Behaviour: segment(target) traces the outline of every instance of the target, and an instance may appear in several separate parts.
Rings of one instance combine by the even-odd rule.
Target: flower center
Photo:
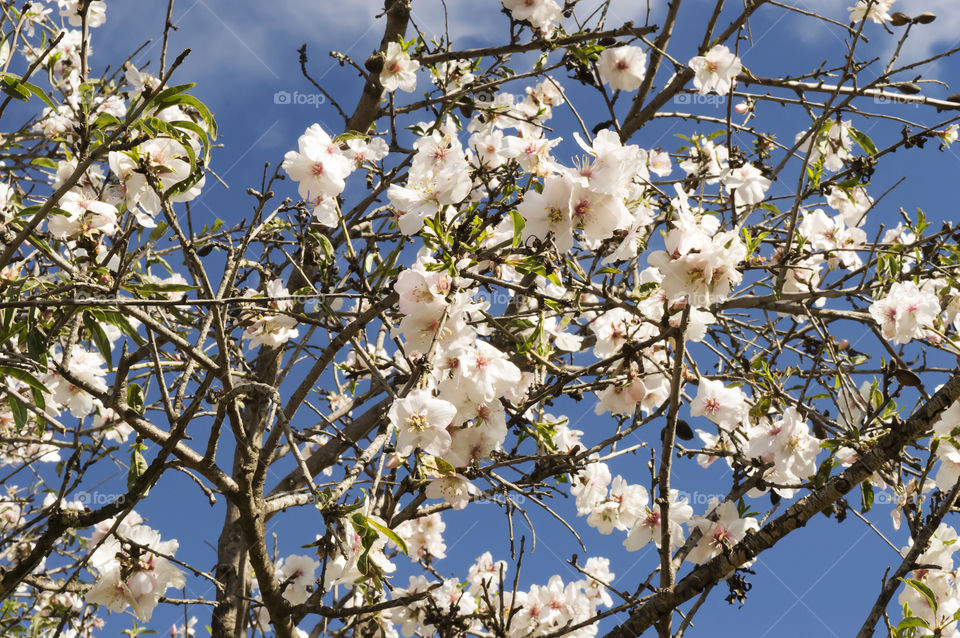
[[[425,416],[420,414],[415,414],[407,418],[408,432],[422,432],[426,429],[428,424]]]

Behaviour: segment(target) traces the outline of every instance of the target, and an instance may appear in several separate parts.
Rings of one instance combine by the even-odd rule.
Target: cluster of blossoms
[[[685,341],[703,341],[718,309],[742,282],[747,248],[738,230],[721,230],[721,216],[690,203],[697,185],[714,185],[739,216],[762,203],[772,183],[763,165],[743,161],[730,147],[696,135],[679,167],[687,175],[670,200],[651,181],[675,173],[669,153],[623,143],[613,130],[597,130],[589,141],[573,134],[584,155],[566,167],[550,155],[561,140],[548,138],[545,123],[565,98],[559,84],[548,78],[520,98],[503,92],[478,107],[464,142],[454,117],[419,124],[404,184],[392,183],[386,193],[402,241],[421,233],[427,244],[393,284],[400,320],[390,333],[398,350],[367,344],[353,350],[341,368],[357,378],[389,368],[421,377],[392,401],[386,416],[396,440],[385,456],[389,470],[405,463],[426,479],[423,494],[460,510],[480,492],[465,476],[505,447],[508,414],[552,433],[537,442],[539,451],[575,455],[582,432],[568,428],[567,420],[520,408],[542,377],[521,368],[523,357],[502,344],[485,321],[492,304],[482,299],[475,275],[490,274],[531,294],[510,290],[507,303],[540,323],[509,328],[517,339],[540,334],[544,348],[618,362],[597,394],[596,412],[628,417],[654,411],[669,399],[672,360],[666,327],[681,328]],[[146,113],[169,126],[190,121],[182,136],[161,135],[108,157],[107,167],[93,164],[76,180],[77,160],[63,159],[50,179],[54,189],[74,179],[45,227],[70,258],[105,259],[104,241],[126,225],[125,213],[149,229],[167,202],[191,201],[204,187],[194,159],[206,153],[206,123],[190,109],[167,103]],[[593,618],[600,607],[613,605],[606,588],[614,579],[607,558],[589,558],[582,579],[565,583],[559,575],[514,595],[504,590],[506,564],[486,553],[475,561],[465,582],[412,576],[406,588],[393,588],[392,597],[425,594],[417,602],[371,615],[386,636],[436,633],[445,617],[455,615],[479,633],[483,616],[515,612],[507,633],[516,637],[550,634]],[[684,558],[697,565],[719,555],[759,528],[759,522],[733,501],[712,500],[701,516],[675,488],[661,506],[647,488],[612,472],[593,455],[570,479],[578,514],[603,535],[622,532],[628,552],[665,542],[679,548],[692,533],[700,536]],[[820,445],[799,408],[756,416],[742,388],[702,376],[689,415],[711,420],[717,433],[697,430],[705,445],[697,460],[704,466],[722,457],[764,480],[747,495],[754,498],[770,490],[790,499],[815,472]],[[601,296],[571,292],[552,263],[528,279],[517,261],[476,257],[450,263],[433,254],[440,226],[474,210],[498,186],[505,166],[524,170],[531,185],[497,227],[483,231],[481,249],[523,241],[553,259],[584,248],[605,264],[639,259],[663,222],[663,243],[634,274],[640,293],[629,307],[566,311],[562,304],[600,302]],[[300,605],[318,592],[395,572],[393,541],[424,566],[447,555],[439,513],[407,520],[393,530],[365,507],[317,539],[318,555],[290,554],[274,565],[285,601]],[[177,549],[132,513],[110,533],[114,520],[99,525],[89,542],[102,543],[89,562],[99,577],[85,599],[117,611],[132,607],[137,617],[147,621],[163,593],[186,582],[170,559]],[[389,146],[382,138],[333,138],[315,124],[307,129],[282,163],[318,222],[328,228],[346,227],[339,201],[350,175],[387,157]],[[857,269],[867,237],[861,226],[874,203],[863,187],[831,186],[825,204],[837,213],[805,209],[796,229],[808,253],[785,268],[784,293],[817,291],[823,267]],[[132,429],[70,378],[100,392],[108,389],[103,355],[74,346],[50,358],[69,374],[47,373],[48,413],[93,418],[93,428],[109,441],[124,442]],[[57,47],[52,72],[68,89],[61,109],[47,109],[35,130],[50,138],[70,134],[78,113],[87,111],[91,120],[125,117],[128,103],[148,94],[158,80],[127,65],[124,90],[81,110],[79,32],[69,31]],[[942,281],[897,283],[869,309],[885,337],[897,344],[936,338],[940,320],[960,321],[960,300],[941,309]],[[277,347],[298,336],[293,304],[281,279],[271,279],[244,297],[265,300],[262,306],[247,305],[240,318],[250,347]],[[943,601],[938,612],[907,590],[900,599],[944,635],[960,603],[948,548],[957,538],[952,528],[942,528],[923,560],[942,567],[915,573]],[[688,62],[697,92],[730,95],[743,68],[738,56],[719,43]],[[639,90],[648,69],[642,47],[622,46],[604,49],[596,62],[600,79],[617,92]],[[854,128],[838,119],[808,137],[809,161],[837,173],[853,158]],[[402,43],[392,42],[383,53],[379,80],[385,91],[416,91],[418,65]],[[941,441],[936,485],[945,490],[960,477],[960,451],[953,444],[960,402],[933,429]],[[563,11],[555,0],[501,0],[506,10],[544,36],[553,34]],[[476,67],[453,60],[434,70],[434,81],[445,94],[471,85]],[[2,455],[4,463],[61,458],[48,438]],[[859,1],[850,17],[883,22],[893,0]],[[13,529],[25,515],[14,496],[0,502],[0,529]],[[840,419],[851,425],[863,417],[867,404],[863,392],[851,398]],[[59,0],[62,17],[79,27],[80,0]],[[143,272],[140,283],[181,287],[187,282],[175,273],[163,281]],[[105,2],[87,2],[88,27],[102,24]],[[328,398],[334,411],[350,403],[352,391],[339,389]],[[884,241],[906,245],[913,239],[900,227]],[[835,456],[843,465],[853,463],[858,452],[844,447]],[[0,183],[0,210],[17,197]],[[13,412],[2,407],[0,426],[8,432]],[[588,624],[571,635],[593,637],[597,626]],[[955,125],[943,133],[944,144],[957,137]],[[187,184],[166,199],[161,195],[174,184]],[[10,390],[26,395],[27,387],[12,380]],[[370,602],[354,591],[354,608]],[[80,600],[67,598],[55,604],[78,607]],[[268,613],[260,606],[260,624],[268,625]],[[189,625],[170,631],[192,636]]]
[[[725,46],[717,44],[702,56],[695,56],[689,60],[688,65],[694,72],[693,83],[698,92],[703,95],[713,92],[723,95],[730,94],[742,69],[741,60]],[[634,46],[621,46],[603,49],[597,61],[597,67],[601,81],[615,90],[634,91],[640,88],[644,80],[646,69],[646,56],[642,48]]]
[[[587,523],[603,534],[610,534],[616,529],[627,533],[622,545],[629,551],[637,551],[652,541],[659,549],[663,538],[662,513],[660,505],[651,501],[648,491],[641,485],[630,484],[618,474],[612,480],[608,466],[601,462],[591,462],[574,477],[571,493],[575,495],[578,514],[587,516]],[[678,490],[671,489],[669,503],[669,538],[672,546],[679,547],[686,541],[685,526],[700,532],[699,539],[684,559],[699,564],[736,545],[749,532],[760,528],[755,518],[741,514],[734,502],[712,499],[704,516],[695,516],[687,498],[681,496]],[[761,444],[759,446],[770,456],[783,445]]]
[[[698,460],[704,468],[722,455],[731,466],[731,456],[739,455],[743,458],[758,461],[763,468],[764,485],[786,498],[792,498],[796,493],[797,486],[816,474],[816,458],[821,449],[820,440],[811,435],[809,426],[799,411],[793,407],[787,407],[777,419],[766,415],[756,419],[750,418],[748,399],[740,388],[726,386],[720,381],[700,378],[697,395],[690,405],[690,416],[705,416],[718,426],[717,436],[698,429],[698,434],[705,444],[704,453]],[[767,491],[754,489],[748,495],[756,497]]]
[[[934,322],[939,318],[941,311],[939,299],[929,285],[922,287],[910,281],[893,283],[886,296],[875,301],[869,308],[870,314],[880,327],[884,338],[893,340],[894,344],[904,344],[916,339],[930,338],[937,339],[937,334],[933,332]]]
[[[318,123],[308,128],[298,141],[298,151],[287,151],[281,167],[298,185],[300,195],[311,208],[318,222],[327,227],[336,227],[341,219],[337,197],[345,190],[347,177],[366,162],[377,162],[388,154],[388,145],[380,138],[365,139],[355,138],[343,144],[331,138]]]
[[[697,395],[690,405],[690,416],[704,416],[714,422],[720,431],[717,435],[697,430],[706,447],[698,459],[704,467],[722,455],[730,464],[732,455],[755,460],[754,467],[761,467],[764,488],[750,490],[748,496],[759,497],[770,488],[785,498],[792,498],[801,484],[817,472],[816,458],[821,449],[820,440],[810,434],[810,427],[795,408],[786,408],[779,418],[750,419],[747,397],[739,388],[724,386],[723,382],[701,378]],[[593,459],[573,477],[571,492],[576,498],[577,514],[587,516],[587,523],[605,535],[616,529],[628,533],[623,545],[630,551],[636,551],[652,541],[659,547],[663,537],[660,506],[652,502],[646,487],[629,483],[620,475],[613,477],[606,463]],[[701,531],[700,539],[685,559],[700,564],[739,542],[749,531],[758,529],[757,521],[741,513],[733,502],[711,501],[705,516],[695,516],[686,498],[682,498],[677,490],[671,490],[669,504],[670,542],[680,547],[685,539],[684,526]]]
[[[144,115],[156,118],[178,132],[179,136],[157,135],[128,151],[109,151],[107,161],[111,174],[108,182],[99,164],[92,164],[73,188],[61,199],[58,210],[47,222],[52,235],[73,245],[78,237],[94,238],[113,235],[121,224],[121,212],[130,212],[141,226],[151,228],[155,226],[154,216],[161,210],[160,194],[178,184],[188,185],[168,195],[171,202],[186,202],[195,199],[203,188],[205,178],[196,171],[192,158],[205,157],[204,141],[200,133],[210,134],[203,119],[190,113],[178,104],[163,102],[148,108]],[[82,113],[79,88],[79,50],[65,48],[72,37],[61,39],[59,65],[66,59],[71,62],[60,71],[67,74],[59,85],[65,89],[65,101],[56,111],[48,107],[33,128],[47,137],[54,138],[73,135],[72,122]],[[125,117],[128,103],[142,97],[145,90],[158,84],[158,80],[127,63],[121,91],[105,99],[101,97],[88,117],[91,125],[102,115],[117,121]],[[53,180],[54,189],[77,169],[77,160],[67,159],[60,162]]]
[[[958,445],[957,428],[960,423],[960,401],[956,401],[947,408],[933,427],[933,437],[938,440],[936,455],[940,462],[934,482],[941,491],[949,491],[960,478],[960,443]]]
[[[941,636],[945,638],[960,638],[960,628],[956,619],[960,611],[960,582],[954,565],[953,554],[957,551],[960,538],[953,527],[941,523],[932,536],[925,550],[914,560],[917,565],[924,566],[909,573],[906,578],[907,585],[902,589],[897,602],[909,615],[917,618],[919,623],[913,623],[917,630],[916,636]],[[905,555],[914,546],[911,538],[910,544],[901,549],[901,553]]]
[[[607,588],[614,578],[607,558],[591,557],[582,566],[583,578],[567,583],[558,575],[551,576],[546,585],[533,585],[526,591],[510,592],[505,561],[494,561],[488,551],[473,563],[465,584],[453,578],[434,583],[423,576],[411,576],[407,588],[394,588],[394,596],[407,596],[427,593],[417,602],[394,610],[383,621],[381,627],[388,638],[398,636],[393,624],[399,625],[401,634],[406,637],[436,633],[436,626],[449,616],[470,618],[470,631],[483,631],[482,621],[476,616],[512,614],[507,635],[511,637],[533,637],[546,635],[590,619],[601,606],[610,607],[613,602]],[[576,638],[592,638],[598,631],[594,624],[567,633]]]
[[[716,144],[711,140],[698,135],[691,138],[691,146],[688,150],[688,158],[681,162],[680,166],[688,175],[709,184],[721,182],[737,206],[752,207],[762,202],[771,184],[770,180],[765,177],[761,169],[750,163],[743,163],[735,168],[729,164],[729,149],[725,146]],[[678,189],[681,200],[687,196]],[[683,201],[682,206],[687,206]]]
[[[734,287],[743,280],[738,265],[746,257],[746,248],[735,230],[719,230],[719,219],[691,208],[683,191],[678,185],[677,196],[672,202],[677,216],[664,238],[665,250],[652,252],[648,257],[648,262],[659,270],[662,278],[661,284],[669,304],[683,303],[705,310],[711,305],[726,300]]]
[[[103,605],[112,611],[120,612],[131,606],[135,615],[142,621],[148,621],[160,599],[168,588],[182,588],[185,584],[184,573],[169,560],[176,552],[179,546],[176,540],[162,541],[160,534],[145,524],[134,511],[124,518],[110,535],[104,538],[117,521],[112,518],[97,525],[89,541],[90,545],[100,544],[91,556],[90,563],[98,573],[97,583],[84,595],[87,602]]]
[[[393,540],[374,532],[375,538],[364,540],[370,530],[356,522],[359,518],[375,523],[385,529],[387,524],[377,516],[368,515],[366,506],[356,518],[345,518],[339,532],[330,538],[317,536],[318,557],[301,554],[293,554],[280,559],[275,566],[275,574],[284,598],[292,605],[303,604],[317,590],[318,581],[326,592],[339,585],[351,585],[373,575],[379,578],[396,571],[396,565],[386,556],[387,543]],[[269,627],[269,612],[262,605],[259,609],[259,620],[262,627]]]

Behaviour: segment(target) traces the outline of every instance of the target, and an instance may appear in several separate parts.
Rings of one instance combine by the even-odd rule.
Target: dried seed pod
[[[894,26],[898,27],[900,26],[904,26],[910,22],[910,18],[902,12],[895,12],[890,15],[890,23]]]
[[[364,62],[364,66],[366,70],[373,74],[378,74],[383,70],[384,60],[382,53],[375,53],[367,58]]]
[[[676,424],[676,435],[679,439],[687,441],[692,440],[694,436],[693,430],[685,420],[681,419],[677,419]]]
[[[918,375],[909,370],[901,368],[894,373],[895,378],[901,385],[911,387],[922,387],[922,381]]]
[[[914,83],[908,82],[897,84],[893,87],[901,92],[908,95],[913,95],[917,94],[921,92],[921,87]]]

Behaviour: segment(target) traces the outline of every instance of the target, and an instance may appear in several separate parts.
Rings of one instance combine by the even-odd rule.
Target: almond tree
[[[168,56],[171,0],[158,63],[142,69],[118,60],[98,74],[89,59],[91,38],[109,16],[102,0],[59,0],[57,5],[3,2],[0,218],[0,414],[4,494],[0,507],[0,634],[92,637],[124,611],[131,636],[144,632],[159,605],[186,611],[170,635],[191,636],[189,616],[196,613],[214,636],[636,636],[682,636],[705,605],[724,605],[718,586],[742,598],[751,561],[820,515],[908,531],[911,539],[880,583],[865,577],[861,586],[879,590],[858,635],[957,636],[960,596],[952,555],[959,545],[950,520],[960,493],[959,231],[885,197],[892,186],[873,176],[905,153],[937,153],[957,139],[960,96],[945,97],[931,67],[959,50],[901,63],[901,53],[937,16],[892,12],[893,0],[866,0],[822,15],[770,0],[718,3],[709,11],[674,0],[639,23],[614,24],[609,1],[480,0],[478,11],[502,12],[502,28],[484,48],[462,49],[448,37],[427,39],[411,19],[411,0],[385,0],[380,47],[363,61],[332,52],[364,84],[355,105],[337,102],[335,85],[314,82],[306,46],[299,51],[303,74],[343,122],[338,131],[311,124],[283,158],[271,158],[245,209],[198,228],[189,205],[217,177],[207,168],[218,138],[215,118],[177,71],[188,52]],[[751,24],[778,19],[819,22],[844,42],[844,54],[796,74],[767,77],[750,70]],[[655,546],[645,579],[615,588],[610,546],[584,546],[587,558],[571,557],[576,579],[519,573],[538,532],[579,536],[588,527],[618,540],[628,552]],[[509,556],[491,538],[467,573],[445,577],[444,512],[474,509],[493,501],[509,524]],[[178,515],[207,517],[215,504],[223,522],[188,539],[169,538],[161,516],[143,517],[157,486],[183,474],[196,489],[182,495]],[[674,479],[716,462],[731,467],[725,495],[704,506],[681,495]],[[660,121],[679,121],[684,140],[646,147],[642,131]],[[177,556],[180,544],[215,545],[216,565],[191,564]],[[96,481],[119,464],[128,481],[105,500]],[[201,580],[215,587],[215,600],[190,598],[176,591]],[[892,522],[870,510],[880,494],[897,501]],[[582,432],[564,414],[586,408],[598,415]],[[303,511],[314,520],[307,546],[292,516]],[[891,42],[885,57],[860,54],[868,40]],[[797,126],[795,138],[773,135],[785,112]],[[674,36],[682,19],[702,37]],[[705,100],[724,107],[712,114],[691,107]]]

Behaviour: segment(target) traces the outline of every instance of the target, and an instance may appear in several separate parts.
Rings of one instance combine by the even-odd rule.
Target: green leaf
[[[113,367],[112,358],[112,348],[109,340],[96,318],[89,312],[83,312],[83,319],[84,325],[91,339],[94,343],[108,365],[108,369],[112,371]]]
[[[144,413],[144,401],[141,387],[135,383],[129,383],[127,391],[127,404],[139,414],[142,416]]]
[[[13,414],[15,426],[19,432],[25,429],[28,418],[28,412],[22,400],[14,393],[7,391],[7,398]]]
[[[29,101],[30,92],[21,85],[16,83],[8,83],[5,76],[3,79],[3,92],[9,96],[20,101],[26,102]]]
[[[873,141],[866,134],[851,127],[849,129],[849,133],[851,137],[864,151],[870,155],[875,155],[878,151]]]
[[[46,386],[30,373],[22,369],[5,366],[0,366],[0,376],[8,377],[13,377],[29,386],[32,389],[42,392],[47,392]]]
[[[151,102],[160,103],[167,101],[177,95],[185,92],[195,87],[195,83],[188,83],[169,87],[164,90],[152,99]]]
[[[135,292],[145,296],[157,294],[176,292],[188,292],[198,290],[198,287],[187,284],[173,283],[143,283],[138,285],[124,286],[124,288],[131,292]]]
[[[409,550],[404,540],[397,534],[386,526],[382,525],[372,518],[368,517],[366,520],[367,524],[373,527],[383,535],[385,536],[401,549],[405,555],[409,555]]]
[[[513,246],[515,247],[520,245],[522,238],[522,234],[525,227],[525,220],[519,212],[515,210],[511,210],[510,213],[513,223],[514,231]]]
[[[209,136],[211,140],[215,140],[217,136],[217,126],[213,115],[207,106],[194,96],[183,94],[179,94],[166,99],[156,101],[163,103],[158,107],[158,111],[170,106],[186,104],[197,110],[207,127]]]
[[[898,632],[909,628],[915,628],[920,627],[925,628],[929,628],[929,623],[921,617],[913,616],[904,618],[896,627]]]
[[[30,163],[33,165],[40,166],[51,169],[56,170],[58,167],[56,162],[49,158],[45,157],[40,157],[32,159]]]
[[[131,458],[129,472],[128,470],[127,485],[128,491],[132,491],[134,488],[138,479],[146,472],[149,466],[146,460],[143,456],[140,450],[142,444],[135,444],[131,452]],[[146,497],[149,491],[149,487],[145,487],[139,496]]]
[[[900,580],[913,588],[920,593],[926,598],[932,609],[936,612],[938,608],[938,604],[935,596],[932,590],[924,583],[918,580],[901,578]]]
[[[23,80],[15,74],[9,73],[0,73],[5,86],[4,91],[13,97],[22,101],[28,101],[31,93],[39,98],[52,109],[56,111],[58,107],[43,90],[39,87]]]
[[[874,494],[873,487],[867,482],[863,482],[861,485],[861,513],[867,513],[872,507],[874,500]]]
[[[109,127],[122,125],[122,122],[115,116],[108,113],[101,112],[94,121],[92,125],[93,129],[105,129]]]
[[[99,314],[105,322],[118,327],[123,333],[129,337],[136,343],[138,347],[144,345],[145,341],[132,326],[124,315],[118,312],[110,310],[100,310]]]

